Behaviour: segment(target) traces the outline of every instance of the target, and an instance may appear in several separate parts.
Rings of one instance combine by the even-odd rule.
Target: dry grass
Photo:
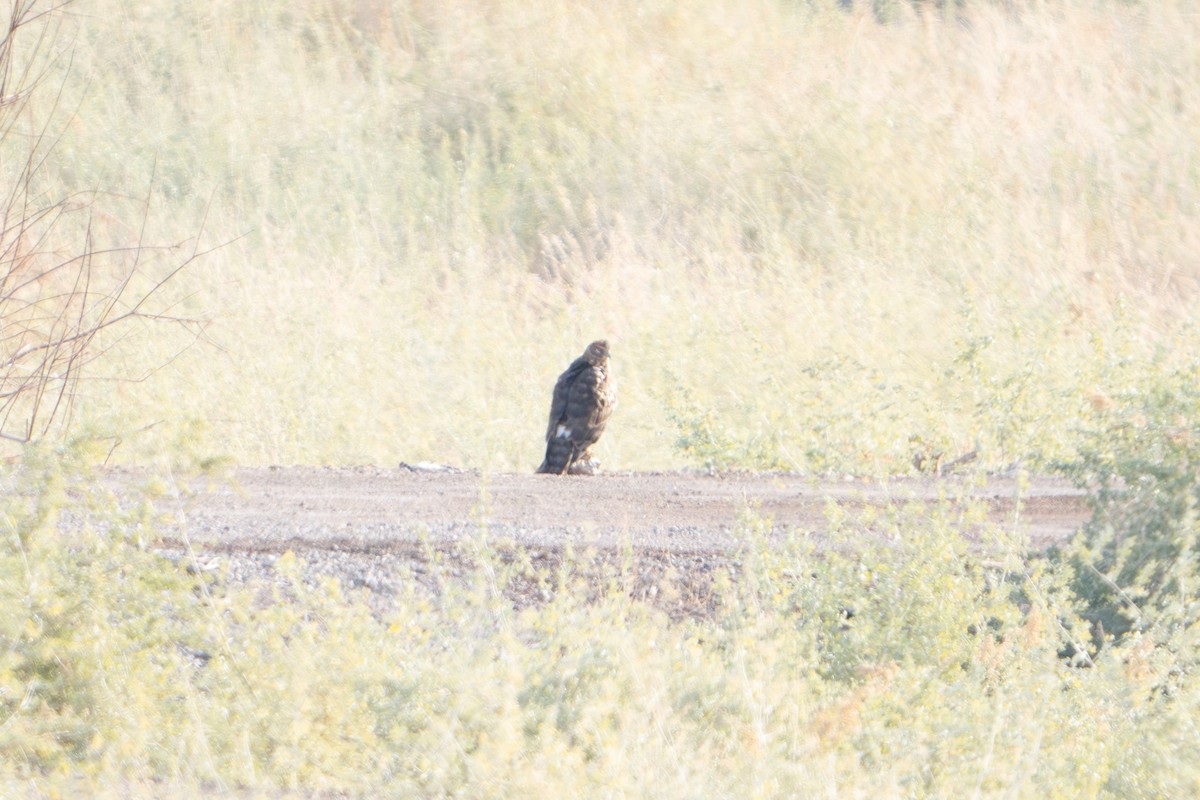
[[[917,441],[954,453],[981,447],[989,466],[1071,452],[1070,423],[1096,391],[1111,393],[1162,368],[1151,357],[1194,358],[1198,227],[1195,132],[1200,124],[1196,18],[1184,3],[969,7],[965,23],[903,12],[884,25],[869,14],[768,3],[709,3],[698,13],[664,4],[283,2],[186,4],[154,0],[95,15],[76,9],[75,73],[82,99],[56,162],[63,185],[143,190],[157,169],[155,233],[193,231],[208,205],[207,243],[230,241],[180,288],[179,310],[208,316],[218,348],[200,347],[141,384],[97,384],[87,390],[84,420],[96,430],[125,435],[116,457],[143,460],[186,433],[200,449],[247,463],[386,463],[426,459],[498,470],[526,470],[537,464],[541,421],[553,376],[590,338],[613,338],[624,398],[601,454],[611,468],[663,468],[706,460],[678,444],[709,419],[736,464],[872,472],[907,471]],[[109,375],[141,375],[179,343],[132,340]]]

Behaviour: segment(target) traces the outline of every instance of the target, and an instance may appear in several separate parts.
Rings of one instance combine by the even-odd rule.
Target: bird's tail
[[[537,472],[547,474],[566,474],[578,455],[575,445],[565,438],[553,438],[548,441],[545,458]]]

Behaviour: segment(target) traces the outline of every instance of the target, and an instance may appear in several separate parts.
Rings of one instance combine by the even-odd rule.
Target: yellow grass
[[[138,2],[73,8],[71,98],[80,98],[53,165],[62,188],[97,187],[138,195],[153,187],[150,241],[173,242],[203,230],[203,247],[230,241],[177,282],[178,311],[209,320],[210,345],[198,345],[142,383],[86,386],[81,419],[96,432],[123,436],[115,457],[143,461],[183,436],[204,452],[246,463],[379,463],[432,460],[498,471],[534,468],[553,378],[593,337],[611,338],[623,397],[600,453],[608,468],[647,469],[709,464],[880,473],[906,472],[916,450],[980,451],[988,467],[1070,453],[1070,427],[1094,393],[1118,393],[1172,362],[1195,358],[1199,173],[1194,138],[1200,124],[1199,20],[1186,3],[972,5],[953,20],[896,6],[886,23],[867,12],[770,2],[657,3],[377,2]],[[129,338],[100,373],[138,377],[177,351],[184,339],[159,328]],[[105,221],[114,240],[137,232],[133,211]],[[703,427],[719,441],[703,453],[679,443]]]

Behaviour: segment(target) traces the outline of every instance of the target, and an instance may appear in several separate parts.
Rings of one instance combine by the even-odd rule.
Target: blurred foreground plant
[[[1164,376],[1160,382],[1103,398],[1104,412],[1072,471],[1078,481],[1090,488],[1094,511],[1093,519],[1062,554],[1075,567],[1075,590],[1082,605],[1084,617],[1091,623],[1094,647],[1146,638],[1161,649],[1162,689],[1182,671],[1192,671],[1200,662],[1200,389],[1200,367],[1194,366]]]
[[[135,796],[245,796],[248,790],[279,796],[626,796],[631,797],[836,796],[1193,796],[1200,783],[1193,716],[1200,696],[1189,673],[1179,672],[1168,702],[1148,689],[1158,652],[1130,640],[1101,652],[1082,670],[1060,656],[1074,621],[1068,569],[1009,550],[1003,531],[993,531],[1001,558],[980,559],[961,534],[983,518],[953,501],[833,519],[827,535],[782,531],[750,511],[738,518],[735,551],[679,559],[665,572],[641,572],[635,553],[623,548],[612,557],[564,548],[559,558],[535,558],[485,534],[428,553],[397,572],[386,610],[289,553],[214,557],[199,565],[186,549],[186,485],[157,481],[112,492],[92,469],[88,448],[33,445],[21,465],[0,475],[0,793],[8,797],[98,794],[100,788],[130,784]]]

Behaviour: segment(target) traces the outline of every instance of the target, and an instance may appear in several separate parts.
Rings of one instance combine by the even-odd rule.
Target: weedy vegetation
[[[0,421],[0,796],[1192,797],[1200,795],[1198,334],[1195,326],[1200,244],[1200,18],[1184,0],[1016,3],[568,2],[335,0],[236,2],[12,0],[0,23]],[[533,470],[550,387],[565,357],[601,334],[612,341],[623,399],[598,455],[612,468],[778,469],[884,478],[957,462],[963,470],[1066,473],[1088,489],[1095,514],[1075,539],[1048,553],[1030,552],[1011,526],[983,526],[983,549],[968,549],[961,532],[982,517],[949,503],[873,519],[832,517],[826,542],[745,513],[736,568],[715,575],[703,609],[681,618],[662,609],[680,583],[665,575],[652,602],[626,563],[599,575],[505,558],[476,542],[463,575],[436,572],[436,592],[414,581],[383,614],[337,583],[308,581],[294,557],[280,559],[274,585],[241,585],[155,550],[163,527],[186,520],[186,476],[224,459],[243,464],[438,461],[487,470]],[[102,463],[155,467],[141,496],[113,496],[95,476]],[[516,583],[544,586],[542,603],[515,607],[505,590]]]

